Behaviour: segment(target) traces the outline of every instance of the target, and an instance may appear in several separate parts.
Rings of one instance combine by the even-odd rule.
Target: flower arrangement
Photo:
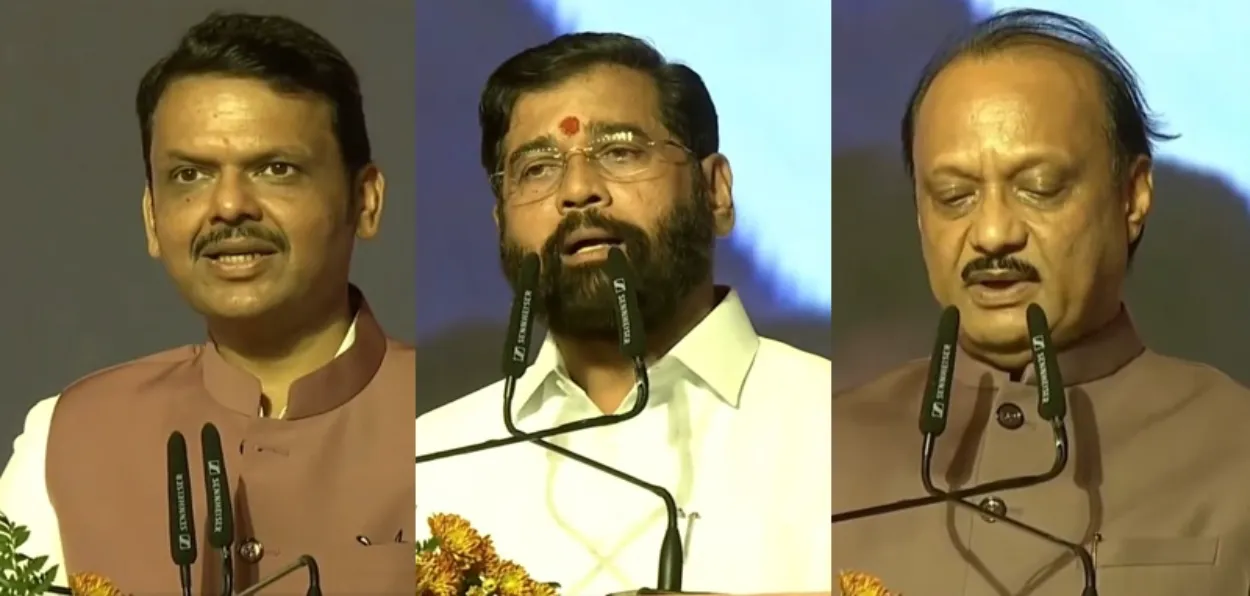
[[[514,562],[502,559],[496,553],[491,539],[478,533],[466,520],[452,514],[434,514],[427,521],[432,538],[416,545],[416,596],[557,596],[557,584],[537,582],[521,567]]]
[[[20,552],[20,548],[30,539],[29,528],[18,525],[0,512],[0,594],[7,596],[44,596],[52,586],[57,574],[58,565],[48,566],[48,557],[30,557]],[[106,579],[95,574],[84,573],[70,575],[70,590],[74,596],[126,596]]]
[[[432,537],[415,545],[415,596],[557,596],[557,584],[536,582],[519,564],[499,558],[489,537],[481,535],[459,516],[437,513],[427,520]],[[20,548],[30,539],[28,528],[15,524],[0,512],[0,594],[7,596],[43,596],[48,593],[57,574],[58,566],[48,564],[48,557],[30,557],[20,552]],[[76,573],[69,577],[69,588],[74,596],[127,596],[106,578],[95,573]],[[864,596],[876,596],[873,592]]]
[[[863,573],[840,571],[839,576],[839,587],[841,596],[902,596],[886,589],[878,578]]]

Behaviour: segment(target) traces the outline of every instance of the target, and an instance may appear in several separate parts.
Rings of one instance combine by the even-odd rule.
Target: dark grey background
[[[230,2],[195,0],[22,0],[0,2],[0,193],[5,221],[0,236],[4,265],[0,323],[4,352],[0,362],[0,463],[7,460],[27,408],[89,372],[170,347],[204,340],[203,324],[181,301],[158,263],[147,257],[139,209],[144,179],[133,97],[142,72],[172,47],[186,28],[218,8],[293,16],[326,36],[346,54],[361,75],[374,153],[389,181],[382,235],[359,246],[354,275],[391,336],[415,341],[414,225],[415,21],[413,1],[282,0]]]

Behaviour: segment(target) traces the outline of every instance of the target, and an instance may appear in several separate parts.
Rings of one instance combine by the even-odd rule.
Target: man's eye
[[[197,169],[183,167],[185,168],[179,168],[172,172],[171,177],[174,180],[181,183],[190,183],[198,181],[202,174]]]
[[[296,169],[294,165],[283,162],[277,162],[268,164],[261,170],[264,175],[280,178],[288,177],[296,173]]]

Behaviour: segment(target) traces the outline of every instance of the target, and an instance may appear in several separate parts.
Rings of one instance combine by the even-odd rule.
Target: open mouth
[[[253,241],[225,243],[210,247],[202,253],[203,257],[215,263],[230,265],[240,265],[249,263],[277,253],[276,249],[267,244]]]
[[[597,250],[606,250],[612,247],[618,247],[623,243],[620,239],[598,230],[589,230],[582,232],[576,232],[567,239],[564,245],[564,256],[571,256],[591,252]]]
[[[1021,285],[1038,281],[1035,275],[1025,272],[1010,270],[1012,271],[979,271],[969,275],[966,281],[970,287],[978,287],[990,291],[999,292],[1011,290]]]
[[[988,281],[984,281],[976,284],[991,290],[1007,290],[1024,281],[1020,280],[990,280]]]

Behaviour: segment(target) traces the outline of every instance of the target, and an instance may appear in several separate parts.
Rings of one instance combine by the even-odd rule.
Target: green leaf
[[[20,526],[16,526],[13,531],[12,538],[14,549],[19,548],[25,544],[30,539],[30,532],[26,527]]]

